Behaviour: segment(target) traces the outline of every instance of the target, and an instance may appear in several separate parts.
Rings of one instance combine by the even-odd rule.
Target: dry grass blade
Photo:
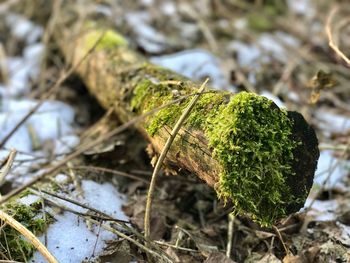
[[[335,42],[332,32],[332,22],[334,17],[337,13],[339,10],[339,6],[335,6],[330,12],[326,23],[325,29],[328,39],[330,48],[349,66],[350,66],[350,59],[343,53]]]
[[[228,239],[226,252],[226,256],[229,258],[231,257],[232,245],[233,241],[233,237],[234,225],[235,217],[234,215],[230,213],[228,217],[229,217],[228,227]]]
[[[3,169],[4,170],[0,171],[0,186],[1,186],[5,178],[9,172],[13,164],[15,157],[17,153],[18,152],[14,149],[11,149],[10,153],[9,154],[4,161],[4,163],[1,168],[3,167]]]
[[[77,166],[72,168],[72,169],[77,170],[88,170],[98,172],[108,173],[128,178],[135,180],[141,181],[147,184],[149,184],[149,181],[138,176],[124,172],[106,168],[105,167],[91,166]]]
[[[150,221],[152,202],[154,190],[157,177],[162,165],[168,151],[178,132],[182,126],[185,120],[193,108],[195,104],[203,92],[206,85],[209,79],[206,79],[199,89],[197,94],[193,97],[189,104],[182,114],[172,130],[168,139],[158,159],[153,172],[151,181],[150,186],[148,192],[146,206],[144,222],[145,236],[146,240],[150,238]]]
[[[8,260],[0,260],[0,263],[23,263],[23,262]]]
[[[0,219],[15,229],[19,232],[26,238],[27,238],[32,245],[43,255],[48,262],[53,263],[59,262],[56,259],[40,241],[35,237],[33,233],[26,228],[21,224],[6,213],[0,210]]]
[[[48,198],[48,197],[44,195],[52,196],[53,197],[86,209],[101,216],[96,216],[96,218],[102,220],[118,222],[123,223],[129,223],[128,221],[117,219],[101,211],[87,205],[79,202],[73,199],[63,196],[58,195],[44,190],[39,190],[35,188],[33,188],[29,190],[34,194],[43,198],[48,201],[49,201],[58,206],[52,198]],[[80,214],[78,215],[87,216],[83,213],[82,213],[72,210],[74,209],[64,208],[67,210],[73,213]]]

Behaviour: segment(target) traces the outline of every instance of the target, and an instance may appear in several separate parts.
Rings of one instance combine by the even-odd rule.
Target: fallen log
[[[303,205],[311,187],[319,155],[317,138],[314,131],[299,113],[282,110],[267,98],[251,93],[244,92],[236,94],[224,91],[213,91],[202,95],[177,136],[167,155],[166,162],[170,166],[180,167],[196,175],[216,190],[220,198],[232,204],[236,213],[249,215],[254,220],[264,226],[268,226],[290,213],[298,211]],[[90,91],[105,109],[112,108],[122,121],[126,122],[140,115],[171,101],[195,92],[199,85],[184,77],[164,68],[151,64],[143,57],[131,49],[126,39],[111,29],[103,28],[92,22],[87,23],[75,23],[61,26],[56,33],[56,40],[67,62],[75,66],[88,51],[99,41],[91,55],[77,68],[77,72]],[[157,112],[135,127],[149,140],[157,152],[161,151],[173,126],[190,100],[190,97]]]

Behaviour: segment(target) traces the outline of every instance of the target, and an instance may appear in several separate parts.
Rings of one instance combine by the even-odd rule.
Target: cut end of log
[[[216,189],[219,196],[227,201],[232,201],[236,214],[247,214],[258,223],[263,226],[270,226],[284,216],[301,208],[305,201],[311,187],[318,157],[317,138],[311,127],[305,121],[300,114],[289,114],[284,110],[279,109],[272,101],[264,97],[251,93],[242,92],[232,97],[230,102],[222,106],[217,115],[207,122],[206,133],[214,158],[218,160],[222,167]]]
[[[318,146],[318,140],[314,130],[306,121],[300,113],[292,111],[288,111],[288,116],[293,122],[292,136],[293,140],[300,142],[293,151],[293,160],[292,167],[295,174],[287,178],[287,182],[294,196],[301,197],[299,201],[287,206],[287,213],[291,213],[299,211],[299,209],[303,207],[306,198],[305,193],[309,193],[313,183],[314,176],[317,166],[318,159],[320,154]]]

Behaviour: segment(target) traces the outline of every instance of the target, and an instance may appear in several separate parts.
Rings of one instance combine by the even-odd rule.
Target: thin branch
[[[81,216],[90,216],[99,220],[111,221],[115,222],[124,223],[131,223],[125,220],[117,219],[101,211],[87,205],[79,202],[73,199],[55,194],[44,190],[40,190],[33,187],[33,188],[29,190],[34,194],[43,198],[53,203],[54,205],[59,206],[54,200],[47,197],[46,195],[65,201],[88,210],[102,216],[97,216],[90,214],[82,213],[66,207],[64,209],[70,212],[77,214]]]
[[[189,104],[182,114],[171,132],[170,136],[169,136],[165,145],[158,159],[153,172],[151,181],[150,186],[148,191],[144,221],[145,237],[147,241],[150,237],[150,218],[152,205],[152,201],[156,182],[157,177],[168,151],[178,132],[189,114],[197,101],[203,92],[206,84],[209,79],[206,79],[199,89],[197,94],[193,97]]]
[[[5,178],[11,169],[12,166],[17,153],[18,152],[14,149],[11,149],[10,152],[4,161],[5,163],[3,167],[4,167],[2,171],[0,171],[0,186],[1,186]]]
[[[276,226],[273,226],[273,228],[275,231],[282,244],[285,251],[288,256],[290,253],[290,252],[286,245],[280,232]]]
[[[332,30],[332,22],[334,17],[339,10],[339,6],[338,5],[334,7],[333,7],[328,16],[326,23],[325,29],[328,39],[329,42],[328,43],[331,49],[349,66],[350,66],[350,59],[343,53],[335,42],[333,37]]]
[[[93,166],[76,166],[71,168],[71,169],[76,170],[88,170],[100,172],[108,173],[116,175],[121,176],[135,180],[138,180],[143,182],[147,184],[151,183],[147,180],[138,176],[128,173],[111,169],[103,167]]]
[[[42,254],[49,263],[59,263],[56,259],[48,250],[39,240],[33,233],[26,228],[24,226],[9,215],[3,211],[0,210],[0,219],[15,229],[19,232],[26,238],[27,238],[32,245]]]

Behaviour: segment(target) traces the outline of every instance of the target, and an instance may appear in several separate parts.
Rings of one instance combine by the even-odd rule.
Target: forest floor
[[[346,55],[350,55],[349,5],[344,1],[314,0],[262,1],[221,1],[199,0],[194,1],[156,0],[120,1],[78,1],[74,2],[77,16],[93,15],[125,36],[134,48],[156,64],[173,70],[195,81],[201,82],[209,76],[211,87],[237,92],[242,91],[256,92],[271,99],[280,107],[299,111],[314,128],[319,140],[320,156],[312,190],[302,210],[280,221],[272,229],[260,227],[244,216],[229,216],[230,209],[218,200],[215,191],[194,176],[180,171],[176,176],[168,176],[162,173],[157,185],[152,215],[152,254],[142,247],[142,237],[145,202],[152,170],[151,159],[147,153],[147,143],[136,130],[130,129],[66,162],[44,179],[3,204],[2,208],[37,235],[59,262],[150,262],[227,262],[350,262],[350,62]],[[0,135],[2,170],[11,167],[5,179],[0,177],[0,194],[5,195],[56,165],[76,149],[95,140],[120,124],[117,117],[101,108],[77,76],[69,73],[64,81],[59,81],[67,71],[67,66],[53,42],[52,31],[59,18],[60,1],[13,1],[0,1]],[[44,257],[1,221],[0,226],[0,260],[25,262],[45,262]],[[22,118],[38,103],[43,104],[26,122],[21,123]],[[21,122],[11,137],[5,137]],[[56,89],[47,96],[49,88],[56,85]]]

